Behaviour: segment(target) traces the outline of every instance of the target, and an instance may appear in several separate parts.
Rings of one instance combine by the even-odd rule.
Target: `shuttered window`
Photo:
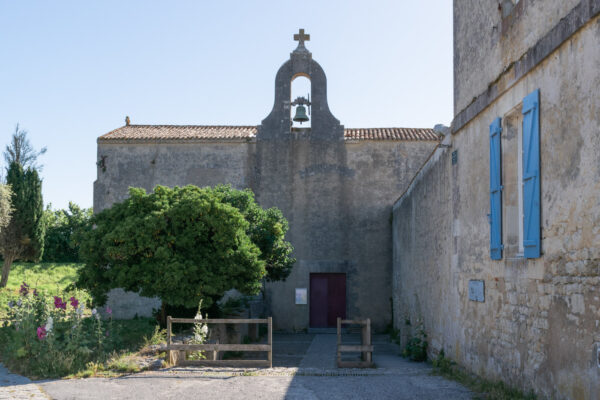
[[[522,186],[523,190],[523,240],[524,254],[525,258],[538,258],[541,254],[541,232],[540,219],[541,215],[540,202],[540,135],[539,128],[540,124],[539,117],[539,89],[526,96],[523,100],[522,115],[523,113],[523,152],[522,156],[523,176]]]
[[[501,170],[501,143],[500,139],[501,133],[501,118],[496,118],[490,126],[490,214],[488,215],[490,226],[490,257],[495,260],[502,259],[502,193]]]

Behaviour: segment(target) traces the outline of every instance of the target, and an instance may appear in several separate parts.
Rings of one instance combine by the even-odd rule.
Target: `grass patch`
[[[476,399],[495,400],[537,400],[537,396],[533,393],[524,394],[521,390],[511,387],[503,382],[495,382],[477,376],[468,372],[459,366],[454,362],[445,357],[443,349],[433,363],[433,374],[442,376],[448,379],[453,380],[459,383],[477,393]]]
[[[12,265],[7,286],[4,288],[0,289],[0,320],[5,319],[8,312],[8,301],[18,295],[19,289],[23,282],[27,282],[32,289],[35,288],[39,291],[45,291],[49,296],[58,295],[62,295],[70,285],[76,282],[78,271],[83,265],[78,263],[25,263],[17,262]],[[82,290],[78,290],[78,297],[89,306],[91,298],[87,292]]]

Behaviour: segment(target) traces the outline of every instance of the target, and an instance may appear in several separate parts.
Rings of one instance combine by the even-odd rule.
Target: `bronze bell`
[[[304,105],[298,105],[296,108],[296,113],[293,119],[293,121],[300,122],[301,124],[309,120],[309,118],[306,113],[306,109]]]

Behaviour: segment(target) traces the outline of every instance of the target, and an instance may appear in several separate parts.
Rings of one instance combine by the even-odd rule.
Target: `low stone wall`
[[[135,317],[153,317],[153,310],[159,310],[161,307],[161,301],[157,298],[150,298],[141,296],[137,293],[126,291],[120,288],[112,289],[108,294],[108,299],[106,305],[112,309],[114,319],[131,319]]]

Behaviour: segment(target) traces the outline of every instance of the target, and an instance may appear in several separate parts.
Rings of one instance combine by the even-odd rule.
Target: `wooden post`
[[[171,342],[171,329],[172,325],[171,316],[167,316],[167,358],[169,363],[173,365],[173,358],[175,358],[171,355],[174,353],[170,350]]]
[[[272,317],[268,317],[268,340],[269,350],[268,354],[269,368],[272,368],[272,345],[273,347],[272,338]]]
[[[366,332],[365,344],[369,346],[371,345],[371,329],[370,318],[368,318],[367,317],[365,330]],[[372,361],[372,352],[370,351],[365,353],[367,357],[365,361],[367,361],[370,365]]]
[[[337,361],[337,365],[339,368],[339,364],[341,361],[341,354],[340,347],[342,342],[341,341],[341,318],[337,316],[337,353],[336,357]]]

